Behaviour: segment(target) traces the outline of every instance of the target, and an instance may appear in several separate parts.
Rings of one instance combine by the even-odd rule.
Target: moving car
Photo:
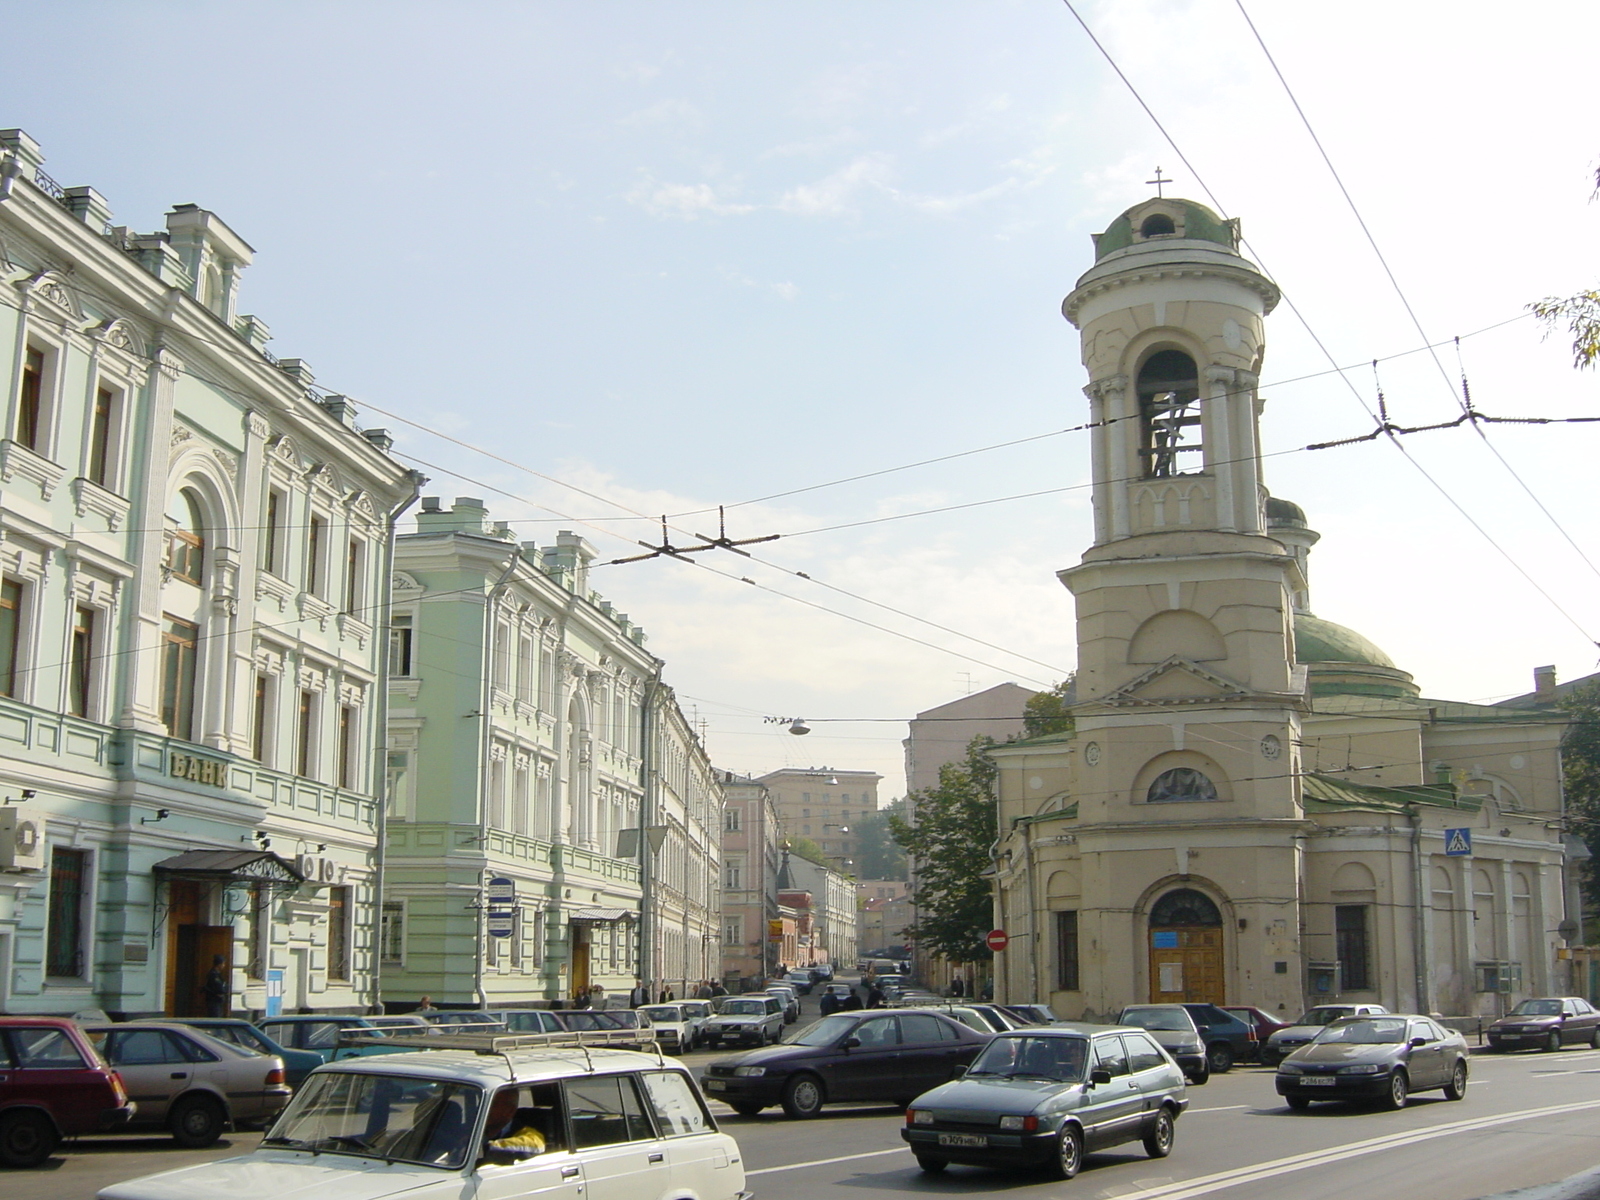
[[[1214,1073],[1224,1073],[1230,1070],[1236,1061],[1243,1061],[1254,1056],[1258,1051],[1253,1028],[1237,1016],[1215,1005],[1207,1003],[1185,1003],[1181,1006],[1186,1009],[1197,1026],[1206,1049],[1209,1070]]]
[[[47,1161],[62,1139],[125,1127],[135,1111],[118,1073],[107,1066],[81,1030],[70,1020],[45,1017],[0,1017],[0,1165],[13,1168],[32,1167]]]
[[[705,1018],[690,1015],[687,1002],[642,1006],[638,1011],[647,1016],[654,1030],[655,1036],[662,1050],[671,1053],[685,1053],[694,1049],[698,1042],[700,1030]]]
[[[791,971],[780,981],[794,988],[798,996],[809,995],[816,981],[812,974],[808,971]]]
[[[85,1027],[85,1032],[107,1063],[116,1069],[136,1106],[127,1128],[166,1128],[181,1147],[202,1148],[213,1144],[231,1123],[234,1127],[268,1122],[280,1113],[292,1096],[282,1059],[211,1037],[198,1029],[175,1022],[143,1021]]]
[[[956,1077],[991,1038],[940,1013],[918,1010],[864,1010],[832,1014],[815,1022],[788,1043],[713,1061],[702,1080],[708,1095],[725,1101],[742,1115],[751,1116],[778,1103],[790,1118],[816,1117],[824,1104],[843,1102],[888,1102],[902,1105],[929,1088]]]
[[[1508,1014],[1492,1023],[1486,1031],[1487,1040],[1494,1050],[1503,1051],[1534,1048],[1554,1052],[1569,1044],[1583,1044],[1600,1050],[1600,1013],[1584,999],[1577,997],[1527,999],[1521,1002]]]
[[[283,1060],[287,1082],[292,1089],[298,1087],[310,1071],[325,1061],[318,1053],[282,1046],[249,1022],[239,1018],[220,1018],[194,1017],[173,1019],[179,1023],[197,1028],[212,1037],[268,1055],[274,1055]]]
[[[1117,1019],[1118,1025],[1144,1028],[1175,1061],[1191,1085],[1204,1085],[1210,1075],[1210,1061],[1198,1026],[1183,1004],[1149,1004],[1125,1007]]]
[[[785,1023],[782,1002],[777,996],[763,993],[725,998],[714,1015],[703,1024],[700,1034],[707,1048],[718,1049],[723,1043],[763,1045],[780,1041]]]
[[[525,1036],[450,1033],[431,1040],[440,1050],[341,1061],[318,1070],[255,1151],[245,1155],[143,1177],[102,1189],[99,1200],[194,1200],[202,1196],[232,1200],[282,1200],[286,1197],[375,1200],[407,1197],[547,1198],[641,1196],[744,1200],[745,1177],[739,1145],[719,1131],[688,1071],[653,1054],[572,1046],[530,1049]]]
[[[1321,1005],[1309,1010],[1293,1024],[1274,1032],[1261,1052],[1260,1059],[1264,1065],[1276,1065],[1295,1049],[1309,1043],[1323,1027],[1340,1018],[1350,1016],[1386,1014],[1388,1010],[1383,1005],[1362,1003]]]
[[[1468,1084],[1468,1048],[1462,1035],[1423,1016],[1398,1014],[1342,1017],[1321,1028],[1309,1044],[1299,1047],[1278,1065],[1275,1088],[1292,1109],[1305,1110],[1313,1100],[1378,1099],[1387,1109],[1403,1108],[1411,1092],[1441,1089],[1448,1100],[1464,1099]]]
[[[902,1133],[923,1172],[938,1173],[952,1163],[1003,1168],[1045,1166],[1059,1179],[1076,1176],[1085,1153],[1139,1140],[1151,1157],[1166,1157],[1174,1145],[1176,1121],[1188,1105],[1183,1074],[1148,1033],[1141,1030],[1063,1022],[995,1036],[962,1078],[917,1097],[908,1108]]]

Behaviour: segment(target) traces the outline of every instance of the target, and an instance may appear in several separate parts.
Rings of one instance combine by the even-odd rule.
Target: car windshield
[[[1324,1026],[1342,1017],[1351,1015],[1351,1010],[1347,1008],[1335,1007],[1321,1007],[1307,1011],[1296,1024],[1303,1025],[1317,1025]]]
[[[1156,1031],[1181,1031],[1192,1032],[1193,1026],[1188,1014],[1180,1009],[1149,1008],[1125,1010],[1119,1023]]]
[[[1357,1018],[1337,1022],[1325,1026],[1314,1039],[1314,1044],[1342,1043],[1365,1044],[1395,1044],[1405,1040],[1407,1025],[1404,1019]]]
[[[760,1015],[766,1013],[766,1005],[764,1001],[748,1000],[733,1000],[725,1004],[722,1010],[723,1014],[738,1015]]]
[[[984,1076],[1026,1077],[1068,1082],[1081,1082],[1087,1057],[1087,1043],[1083,1038],[1064,1037],[1018,1036],[994,1038],[974,1062],[965,1077]]]
[[[481,1089],[448,1081],[345,1072],[314,1073],[261,1144],[266,1147],[366,1156],[447,1168],[460,1168],[466,1161],[480,1101]]]
[[[1521,1016],[1556,1016],[1561,1014],[1562,1006],[1560,1000],[1546,999],[1534,999],[1521,1002],[1513,1009],[1510,1015]]]
[[[831,1044],[843,1037],[860,1022],[855,1018],[849,1016],[829,1015],[813,1023],[791,1040],[791,1044],[811,1046],[818,1046]]]
[[[680,1022],[683,1018],[679,1010],[669,1006],[652,1006],[638,1010],[648,1016],[652,1022]]]

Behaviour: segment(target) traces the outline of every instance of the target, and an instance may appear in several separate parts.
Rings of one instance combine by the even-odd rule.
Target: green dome
[[[1306,515],[1303,509],[1295,503],[1278,497],[1269,495],[1266,499],[1265,510],[1269,527],[1286,525],[1304,528],[1308,526]]]
[[[1116,251],[1124,249],[1143,239],[1137,236],[1133,216],[1138,213],[1141,223],[1150,220],[1153,215],[1152,209],[1161,214],[1182,218],[1175,222],[1184,239],[1210,241],[1236,252],[1238,247],[1238,228],[1236,222],[1224,220],[1205,205],[1179,198],[1165,200],[1145,201],[1126,211],[1112,222],[1103,233],[1095,236],[1096,262]]]
[[[1397,667],[1381,649],[1355,631],[1307,613],[1296,613],[1293,622],[1295,660],[1308,667],[1311,695],[1360,695],[1415,696],[1420,693],[1410,675]]]

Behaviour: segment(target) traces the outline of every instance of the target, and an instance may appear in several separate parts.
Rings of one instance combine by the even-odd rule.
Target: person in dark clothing
[[[712,998],[715,998],[728,995],[727,990],[720,980],[712,981]]]
[[[636,1009],[650,1003],[649,991],[640,979],[636,979],[636,983],[629,995],[629,1006]]]
[[[675,996],[670,984],[662,988],[659,1002],[664,1004],[675,1002]]]
[[[951,997],[958,998],[964,997],[965,989],[964,981],[960,976],[956,976],[952,981],[950,988]]]
[[[875,982],[870,987],[868,991],[865,1007],[869,1009],[878,1008],[883,1006],[885,1001],[885,995]]]
[[[852,988],[849,995],[844,1000],[840,1006],[840,1011],[850,1011],[861,1010],[863,1006],[862,1000]]]
[[[202,987],[207,1017],[226,1017],[231,988],[226,967],[226,957],[221,954],[215,954],[211,969],[208,973]]]

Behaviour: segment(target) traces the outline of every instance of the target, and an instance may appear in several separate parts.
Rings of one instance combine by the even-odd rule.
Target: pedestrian
[[[589,990],[589,996],[592,1007],[596,1009],[605,1009],[605,990],[601,984],[593,984]]]
[[[210,1017],[225,1017],[228,1011],[231,986],[226,966],[227,958],[222,954],[215,954],[213,960],[213,964],[205,979],[202,989],[205,1000],[205,1016]]]
[[[669,983],[663,987],[660,996],[660,1003],[671,1003],[675,1001],[675,996]]]
[[[432,1001],[431,996],[423,995],[420,1000],[415,1012],[421,1015],[425,1015],[435,1013],[439,1011],[434,1005]]]
[[[629,996],[630,1007],[637,1009],[650,1003],[649,991],[643,983],[642,979],[636,978],[635,986],[631,990]]]
[[[840,1011],[855,1011],[860,1010],[864,1007],[860,997],[852,987],[849,994],[840,1005]]]
[[[962,998],[965,993],[964,981],[960,976],[956,976],[952,981],[950,991],[951,996],[955,998]]]
[[[728,995],[727,990],[720,980],[713,980],[711,986],[712,999]]]
[[[885,1000],[884,994],[875,982],[869,987],[865,1007],[869,1009],[883,1007]]]
[[[712,998],[714,994],[713,988],[710,980],[702,981],[695,994],[696,1000],[708,1000]]]

